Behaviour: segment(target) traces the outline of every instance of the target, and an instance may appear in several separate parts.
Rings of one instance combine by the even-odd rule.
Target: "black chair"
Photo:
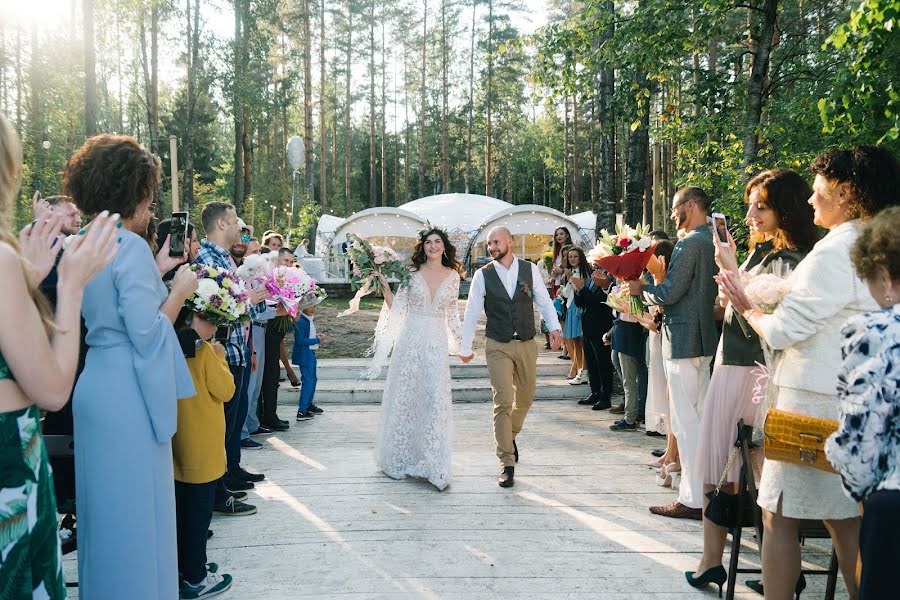
[[[741,420],[737,425],[738,432],[735,444],[741,454],[743,460],[738,487],[738,515],[744,515],[747,508],[746,504],[750,502],[753,516],[750,524],[746,520],[735,527],[732,532],[732,548],[728,572],[726,600],[734,600],[735,586],[738,574],[761,574],[761,568],[742,568],[738,566],[743,528],[751,526],[755,527],[761,553],[763,536],[762,513],[757,504],[757,489],[751,461],[752,427],[747,425]],[[833,548],[828,569],[800,569],[803,575],[828,575],[825,600],[833,600],[835,595],[838,571],[838,563],[836,554]],[[830,539],[830,535],[822,520],[800,520],[799,533],[801,544],[807,539]]]

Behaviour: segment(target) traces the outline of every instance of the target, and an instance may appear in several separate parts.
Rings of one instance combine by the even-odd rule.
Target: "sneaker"
[[[216,562],[210,562],[206,564],[206,568],[208,572],[213,573],[217,573],[219,568]]]
[[[265,479],[265,475],[261,473],[251,473],[247,471],[241,467],[234,471],[233,472],[233,476],[244,481],[253,482],[260,482]]]
[[[253,482],[246,481],[236,476],[226,474],[224,483],[226,488],[230,491],[246,491],[254,488]]]
[[[257,510],[255,506],[236,500],[233,496],[229,496],[224,502],[214,504],[213,512],[224,515],[231,516],[246,516],[256,514]]]
[[[247,492],[241,491],[235,491],[229,490],[230,494],[238,501],[245,501],[248,497],[248,496]]]
[[[272,435],[275,431],[267,427],[259,426],[254,432],[250,433],[251,436],[255,436]]]
[[[314,415],[311,411],[307,410],[309,411],[304,412],[298,411],[296,417],[296,421],[303,421],[312,419]]]
[[[179,598],[183,600],[188,600],[211,597],[222,593],[230,589],[232,582],[232,576],[228,574],[221,575],[217,573],[208,572],[204,580],[196,584],[191,584],[185,581],[181,583],[179,591]]]
[[[322,409],[317,406],[313,404],[311,404],[309,408],[308,412],[311,412],[316,415],[321,414],[324,412]]]
[[[638,428],[636,422],[629,423],[627,420],[623,419],[616,422],[610,426],[610,431],[634,431]]]
[[[241,440],[240,444],[242,449],[259,449],[263,447],[262,444],[251,439],[248,438]]]

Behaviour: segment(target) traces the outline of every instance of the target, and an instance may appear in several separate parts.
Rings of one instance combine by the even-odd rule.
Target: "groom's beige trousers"
[[[486,361],[493,393],[493,422],[496,453],[503,467],[515,465],[513,441],[522,428],[526,416],[535,396],[536,378],[537,345],[533,340],[513,341],[503,343],[487,338],[486,343]]]

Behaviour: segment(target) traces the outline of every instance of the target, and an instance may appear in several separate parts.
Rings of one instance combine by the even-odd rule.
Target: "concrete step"
[[[369,359],[361,358],[345,358],[341,359],[323,359],[318,361],[318,379],[320,383],[334,380],[339,381],[356,380],[360,379],[360,373],[364,371],[369,364]],[[473,379],[490,377],[483,357],[478,357],[468,364],[463,364],[455,355],[450,358],[451,379]],[[570,368],[571,362],[558,359],[556,353],[541,353],[537,362],[537,376],[539,380],[543,378],[564,378]],[[286,372],[282,367],[280,376],[286,379]],[[299,368],[294,364],[294,371],[299,375]],[[384,374],[378,379],[384,379]]]
[[[316,403],[375,404],[380,403],[384,392],[385,380],[335,380],[318,382],[315,398]],[[562,377],[538,377],[535,400],[577,400],[590,394],[589,385],[571,385]],[[490,381],[486,378],[463,378],[451,380],[451,384],[454,402],[488,402],[492,400]],[[282,383],[278,396],[279,404],[295,406],[298,400],[299,390]]]

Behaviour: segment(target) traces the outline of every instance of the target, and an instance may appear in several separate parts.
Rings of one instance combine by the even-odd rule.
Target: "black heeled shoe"
[[[694,572],[685,572],[685,576],[688,583],[693,587],[698,589],[706,586],[710,584],[716,584],[719,588],[719,597],[722,598],[722,589],[728,577],[727,573],[723,566],[719,565],[708,570],[698,577],[694,577]]]
[[[805,589],[807,585],[805,575],[801,573],[795,586],[795,600],[799,600],[801,594]],[[761,595],[764,595],[764,588],[762,582],[759,580],[748,580],[746,583],[747,587]]]

